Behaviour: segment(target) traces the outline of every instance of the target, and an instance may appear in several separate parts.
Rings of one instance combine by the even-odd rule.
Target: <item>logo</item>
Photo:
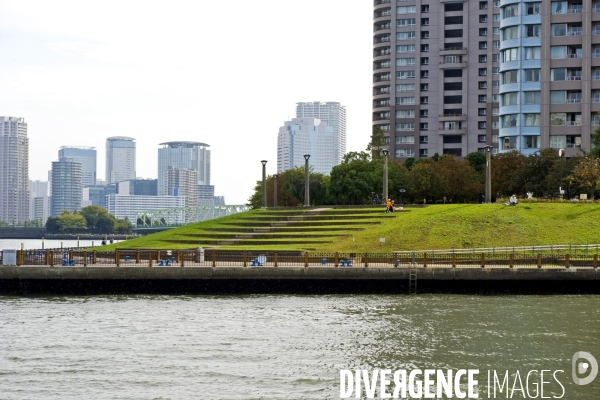
[[[596,377],[598,373],[598,362],[589,352],[580,351],[575,353],[572,360],[572,376],[575,384],[580,385],[586,385],[592,382]],[[585,378],[579,378],[579,375],[587,374],[589,370],[589,375]],[[581,359],[585,359],[585,362],[577,362]]]

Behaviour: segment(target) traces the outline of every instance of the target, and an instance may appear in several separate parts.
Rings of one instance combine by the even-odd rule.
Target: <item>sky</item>
[[[366,149],[371,129],[372,43],[372,1],[308,0],[150,1],[124,0],[82,1],[52,0],[1,0],[0,5],[0,116],[23,117],[28,124],[30,180],[47,180],[52,161],[57,161],[59,146],[91,146],[97,149],[97,178],[105,179],[105,140],[112,136],[128,136],[137,139],[137,177],[157,178],[157,145],[167,141],[196,141],[209,144],[211,151],[211,182],[215,187],[215,194],[225,196],[226,204],[245,204],[262,174],[261,160],[267,160],[267,175],[276,174],[277,154],[277,134],[284,121],[294,117],[296,102],[336,101],[347,107],[347,152]]]

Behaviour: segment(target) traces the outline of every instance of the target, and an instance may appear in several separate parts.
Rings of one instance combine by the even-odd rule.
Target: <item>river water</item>
[[[22,244],[24,249],[32,249],[69,248],[88,247],[94,246],[97,247],[101,247],[101,240],[68,240],[44,239],[44,241],[41,239],[0,239],[0,251],[6,249],[11,249],[20,250]],[[120,241],[114,241],[115,243]]]
[[[253,295],[249,296],[176,296],[0,297],[0,399],[340,399],[340,369],[375,369],[479,369],[478,382],[479,398],[487,398],[487,370],[497,370],[499,376],[509,370],[511,388],[519,370],[523,383],[529,370],[564,370],[556,375],[560,385],[546,372],[544,395],[572,399],[600,399],[600,376],[586,386],[575,385],[571,376],[571,359],[576,351],[588,351],[600,361],[600,296],[508,296],[408,295],[312,296]],[[529,386],[532,397],[540,376],[533,372]],[[523,398],[520,390],[512,398]],[[507,398],[499,393],[496,398]]]

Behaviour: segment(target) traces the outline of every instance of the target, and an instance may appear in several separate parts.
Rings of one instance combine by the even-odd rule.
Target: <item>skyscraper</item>
[[[329,175],[333,167],[338,164],[337,151],[337,136],[333,131],[333,127],[330,126],[316,118],[295,118],[290,121],[286,121],[279,130],[277,142],[277,173],[296,167],[303,167],[305,163],[304,155],[310,155],[309,164],[315,172]]]
[[[185,142],[167,142],[159,144],[164,147],[158,149],[158,195],[165,195],[169,194],[165,182],[166,177],[165,173],[170,166],[176,169],[188,169],[197,171],[198,184],[206,185],[210,185],[210,152],[208,144],[196,142]]]
[[[29,209],[30,203],[28,182],[29,176],[27,124],[25,123],[24,118],[2,116],[0,119],[0,221],[4,221],[8,223],[17,223],[25,221],[29,219]]]
[[[106,183],[115,183],[136,178],[136,146],[135,139],[127,137],[108,137],[106,143]]]
[[[498,142],[498,129],[500,70],[500,0],[439,2],[427,1],[374,0],[373,65],[373,125],[381,128],[385,135],[385,147],[390,149],[390,156],[402,161],[409,157],[430,157],[436,153],[463,156],[491,144],[497,152]]]
[[[334,166],[341,163],[346,152],[346,108],[338,102],[321,102],[316,101],[312,102],[298,102],[296,108],[296,118],[310,117],[319,119],[321,123],[325,123],[332,128],[334,136],[334,151],[335,157]]]
[[[591,147],[591,135],[600,122],[600,116],[596,113],[600,107],[600,62],[600,42],[597,38],[600,33],[600,1],[525,1],[502,2],[500,9],[501,26],[500,65],[500,137],[501,151],[519,150],[527,155],[544,148],[565,149],[567,157],[580,153],[582,149],[589,151]]]
[[[79,162],[82,166],[82,187],[96,185],[96,177],[97,155],[94,147],[80,147],[62,146],[59,151],[58,156],[59,159],[68,159],[75,162]]]
[[[82,167],[80,163],[72,161],[68,159],[63,159],[52,163],[51,178],[52,178],[51,185],[50,214],[53,217],[61,214],[64,209],[70,212],[78,211],[81,209],[82,199],[82,187],[81,183]]]

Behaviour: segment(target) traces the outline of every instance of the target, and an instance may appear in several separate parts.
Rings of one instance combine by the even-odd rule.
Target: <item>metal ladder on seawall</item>
[[[417,270],[413,268],[409,268],[409,294],[417,294]]]

